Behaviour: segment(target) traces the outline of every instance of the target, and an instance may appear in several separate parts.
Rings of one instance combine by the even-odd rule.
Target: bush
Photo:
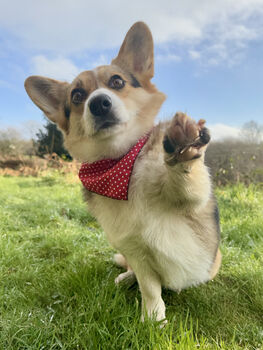
[[[255,183],[263,183],[263,143],[258,144],[254,144],[247,142],[228,140],[221,142],[212,142],[209,146],[206,153],[206,163],[211,169],[211,173],[216,184],[219,185],[231,184],[241,182],[246,184]]]
[[[33,142],[32,140],[27,140],[23,139],[19,132],[17,130],[10,128],[6,129],[8,130],[0,130],[0,156],[3,157],[7,157],[5,156],[12,157],[16,157],[22,155],[34,155],[35,153]]]

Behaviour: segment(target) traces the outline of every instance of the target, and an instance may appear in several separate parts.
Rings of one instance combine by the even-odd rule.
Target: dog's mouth
[[[107,119],[101,118],[100,119],[96,118],[94,120],[94,128],[96,133],[100,131],[109,129],[115,126],[119,123],[118,119],[112,115],[110,116],[108,116]]]

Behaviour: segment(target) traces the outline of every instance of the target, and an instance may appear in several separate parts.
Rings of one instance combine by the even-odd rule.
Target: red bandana
[[[139,140],[130,150],[126,155],[119,159],[106,159],[90,163],[82,163],[79,173],[79,177],[84,187],[90,191],[113,199],[122,200],[128,200],[128,194],[129,182],[135,161],[139,153],[149,138],[149,134]]]

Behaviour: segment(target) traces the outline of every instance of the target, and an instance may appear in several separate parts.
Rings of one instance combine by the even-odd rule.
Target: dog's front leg
[[[165,188],[166,195],[173,201],[178,202],[178,205],[196,205],[205,204],[209,197],[210,193],[210,183],[209,174],[204,164],[204,153],[206,146],[210,139],[209,131],[204,126],[205,121],[201,120],[197,123],[192,119],[183,113],[177,113],[170,123],[166,131],[163,142],[164,152],[164,159],[167,170]]]
[[[144,262],[140,265],[136,263],[136,265],[132,266],[134,270],[138,282],[142,297],[142,313],[141,320],[144,321],[145,317],[158,321],[163,321],[162,324],[163,325],[167,322],[165,318],[165,305],[161,295],[162,290],[160,277],[156,272],[151,269],[151,267]]]

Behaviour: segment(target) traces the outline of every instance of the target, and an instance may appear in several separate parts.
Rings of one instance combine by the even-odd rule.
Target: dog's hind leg
[[[119,253],[114,255],[114,260],[117,265],[126,269],[127,269],[127,271],[123,273],[119,274],[115,280],[115,283],[118,284],[122,282],[124,282],[128,284],[131,284],[135,283],[136,279],[136,277],[132,269],[131,268],[128,264],[125,257],[121,254],[120,255]]]
[[[115,282],[116,284],[123,283],[130,285],[134,284],[136,282],[136,278],[135,273],[131,270],[129,270],[123,273],[119,274],[115,280]]]
[[[129,267],[125,257],[122,254],[118,253],[119,254],[114,254],[114,261],[116,264],[117,265],[126,269],[129,270]]]

